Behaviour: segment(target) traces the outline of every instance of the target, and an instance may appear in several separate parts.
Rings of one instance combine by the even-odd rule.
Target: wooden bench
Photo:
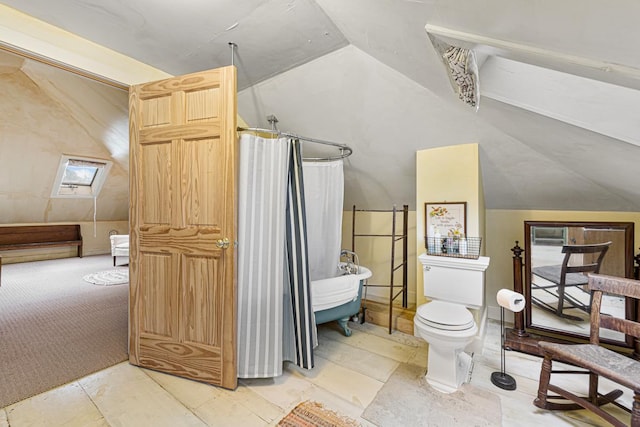
[[[75,224],[71,225],[45,225],[23,226],[0,226],[0,251],[45,248],[53,247],[72,246],[77,247],[77,253],[78,257],[82,257],[82,239],[80,225]]]
[[[76,224],[70,225],[45,225],[23,226],[0,226],[0,251],[32,249],[55,247],[72,246],[77,247],[77,253],[78,257],[82,257],[82,248],[83,244],[82,239],[80,225]],[[0,257],[0,275],[2,265]]]
[[[0,251],[32,249],[55,247],[72,246],[77,247],[77,253],[78,257],[82,257],[82,249],[83,243],[81,233],[80,225],[76,224],[70,225],[44,225],[22,226],[0,226]]]

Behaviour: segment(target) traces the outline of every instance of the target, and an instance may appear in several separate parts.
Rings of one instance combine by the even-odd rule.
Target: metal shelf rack
[[[356,238],[369,237],[386,237],[390,238],[391,251],[389,284],[375,285],[365,284],[366,287],[389,287],[389,323],[388,325],[389,335],[392,331],[393,303],[395,299],[402,295],[402,307],[407,309],[408,303],[407,287],[408,273],[408,265],[407,261],[408,247],[408,239],[407,235],[408,225],[408,205],[404,205],[400,212],[394,204],[393,210],[381,210],[359,209],[353,204],[352,225],[352,251],[356,253]],[[356,222],[357,212],[386,212],[392,214],[391,225],[391,234],[377,234],[357,233]],[[400,263],[396,263],[396,243],[402,242],[402,254]],[[396,285],[395,280],[395,273],[402,268],[402,285]],[[398,213],[402,213],[402,231],[398,231],[397,222]],[[364,305],[362,315],[364,320],[366,307]]]

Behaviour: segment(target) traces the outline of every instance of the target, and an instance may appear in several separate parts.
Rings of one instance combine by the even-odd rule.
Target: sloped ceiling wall
[[[93,199],[63,199],[50,197],[52,188],[62,153],[66,154],[110,160],[114,163],[103,189],[97,200],[97,220],[128,220],[128,146],[127,93],[116,89],[38,64],[9,57],[1,60],[0,92],[0,176],[0,223],[32,223],[66,221],[92,221],[94,205]]]
[[[637,21],[639,1],[568,0],[563,2],[436,0],[421,1],[405,0],[223,0],[186,8],[178,2],[157,4],[151,9],[147,0],[132,0],[128,2],[21,0],[2,1],[50,23],[176,75],[230,64],[229,41],[237,42],[236,64],[240,81],[239,113],[251,125],[267,127],[265,116],[276,114],[280,128],[307,136],[347,143],[355,150],[347,162],[345,206],[356,204],[364,208],[388,208],[392,204],[413,204],[415,181],[415,150],[447,145],[479,142],[487,209],[531,209],[640,211],[640,187],[636,186],[640,147],[484,97],[477,113],[456,100],[443,68],[425,33],[425,23],[542,48],[611,64],[611,68],[582,68],[568,61],[543,64],[564,71],[640,89],[640,56],[634,54],[640,31]],[[31,91],[58,104],[80,133],[89,135],[88,142],[76,140],[73,147],[88,155],[110,154],[125,174],[126,154],[121,142],[127,133],[106,131],[117,109],[111,95],[90,102],[86,86],[52,81],[50,76],[39,78],[33,67],[23,67],[23,76],[41,89]],[[98,200],[98,216],[108,214],[100,208],[117,201],[111,213],[117,220],[126,217],[126,183],[106,183],[117,189],[108,200]],[[49,215],[63,210],[58,199],[51,209],[40,199],[35,210],[11,218],[36,217],[51,220]],[[59,151],[68,146],[56,141],[49,148],[26,142],[20,152],[26,157],[40,158],[40,151]],[[17,138],[3,136],[0,162],[15,160],[18,155],[3,156]],[[40,186],[26,186],[41,199],[50,193],[50,181],[43,180]],[[77,201],[79,207],[69,210],[86,219],[93,208]],[[0,197],[21,199],[12,182],[11,189],[0,188]],[[23,211],[26,203],[20,207],[2,207],[6,211]],[[618,67],[625,67],[632,74],[619,74]],[[530,57],[517,58],[523,61],[542,60]]]
[[[478,142],[481,148],[481,163],[487,207],[495,209],[606,210],[636,211],[640,209],[640,191],[632,184],[635,166],[640,162],[640,151],[638,147],[497,102],[486,98],[477,113],[463,104],[446,100],[354,46],[349,46],[240,92],[239,112],[250,123],[262,123],[267,114],[275,114],[280,120],[279,127],[307,136],[321,138],[351,145],[355,149],[346,166],[345,207],[354,204],[362,207],[382,209],[407,203],[413,208],[415,197],[415,151],[442,146]]]
[[[172,75],[179,75],[229,65],[233,62],[229,42],[236,42],[235,62],[242,66],[238,76],[238,87],[242,89],[349,44],[347,40],[314,0],[223,0],[188,2],[141,0],[115,1],[91,0],[3,0],[0,4],[5,4],[48,23],[162,70]]]
[[[345,206],[357,205],[364,208],[385,209],[394,204],[408,204],[415,210],[415,150],[473,142],[480,142],[483,178],[488,208],[639,211],[638,186],[624,184],[632,181],[640,156],[637,147],[488,99],[482,99],[482,107],[477,113],[462,104],[441,97],[354,46],[348,46],[239,92],[239,114],[250,123],[260,124],[268,114],[274,114],[281,120],[280,127],[303,135],[349,144],[355,149],[345,168]],[[98,202],[98,219],[126,220],[128,215],[128,141],[126,93],[28,60],[17,67],[6,64],[0,80],[6,94],[1,100],[4,118],[0,159],[2,182],[11,184],[0,187],[0,217],[3,222],[87,221],[93,218],[93,200],[49,199],[51,187],[61,153],[112,159],[114,166]],[[23,158],[31,159],[25,168]]]

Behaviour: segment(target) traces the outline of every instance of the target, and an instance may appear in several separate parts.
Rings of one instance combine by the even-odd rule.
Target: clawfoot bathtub
[[[326,279],[317,280],[311,282],[311,287],[313,307],[315,316],[316,324],[321,324],[336,320],[346,336],[350,336],[352,332],[347,323],[350,317],[357,314],[360,310],[362,291],[365,282],[372,274],[370,270],[358,265],[356,274],[346,274]],[[341,262],[341,266],[346,265]]]

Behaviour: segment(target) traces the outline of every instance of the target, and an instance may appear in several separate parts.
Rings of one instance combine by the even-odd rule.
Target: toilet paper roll
[[[508,309],[514,312],[519,312],[523,310],[525,305],[525,299],[523,295],[519,293],[512,291],[508,289],[501,289],[497,294],[497,301],[500,306]]]

